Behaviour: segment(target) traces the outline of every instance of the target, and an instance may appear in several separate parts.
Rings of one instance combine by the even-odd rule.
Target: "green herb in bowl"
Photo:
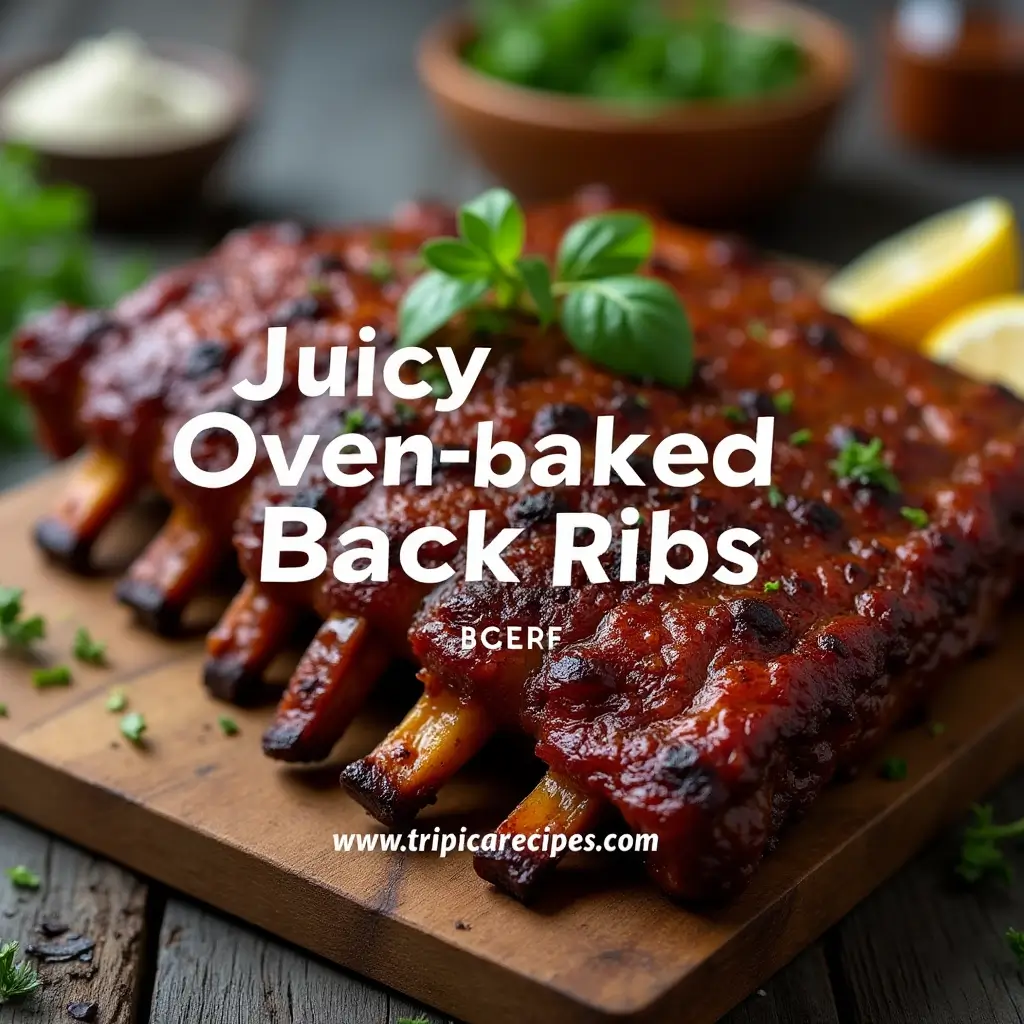
[[[806,72],[807,58],[798,43],[787,35],[755,31],[730,23],[713,0],[695,3],[688,14],[673,18],[669,6],[650,0],[477,0],[474,10],[477,35],[464,52],[464,59],[474,68],[494,78],[538,90],[658,107],[666,104],[698,100],[734,101],[784,90],[798,82]]]

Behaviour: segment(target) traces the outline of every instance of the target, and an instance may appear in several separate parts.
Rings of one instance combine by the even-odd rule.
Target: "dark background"
[[[253,214],[302,216],[318,221],[385,215],[398,200],[423,193],[454,199],[470,196],[485,180],[441,131],[417,82],[412,62],[415,40],[440,13],[460,6],[450,0],[3,0],[0,4],[0,58],[112,28],[130,27],[147,36],[185,38],[227,48],[243,56],[262,78],[263,102],[253,129],[226,169],[227,194]],[[757,238],[797,254],[841,263],[885,235],[939,209],[988,193],[1004,194],[1024,210],[1024,163],[1020,160],[981,164],[912,154],[890,137],[884,128],[879,39],[884,18],[891,5],[883,0],[825,0],[814,5],[849,25],[860,44],[861,72],[856,94],[843,115],[818,175],[806,188],[749,228]]]
[[[474,194],[487,181],[441,132],[417,83],[411,60],[415,41],[425,26],[454,3],[436,0],[0,0],[0,61],[117,27],[133,28],[146,37],[185,38],[232,50],[257,70],[264,95],[252,130],[223,170],[218,210],[138,238],[104,237],[104,253],[145,248],[160,265],[206,248],[226,226],[259,217],[287,216],[321,221],[384,216],[400,199],[426,194],[457,200]],[[968,892],[951,883],[957,836],[952,832],[883,887],[730,1016],[730,1024],[895,1024],[1024,1021],[1024,980],[1002,938],[1008,925],[1024,928],[1024,887]],[[878,0],[828,0],[817,5],[852,27],[861,47],[861,79],[813,182],[746,229],[760,242],[805,257],[838,263],[927,214],[983,194],[1005,194],[1024,216],[1024,160],[980,165],[911,154],[888,135],[883,124],[879,36],[888,5]],[[152,939],[142,967],[140,1014],[117,1019],[188,1024],[274,1020],[289,1024],[391,1024],[410,1007],[400,998],[151,885],[145,911]],[[76,878],[102,877],[114,911],[137,890],[114,869],[0,815],[0,864],[19,862],[33,849],[53,867],[47,885],[71,901]],[[0,486],[39,467],[40,458],[0,453]],[[998,795],[1000,818],[1024,812],[1024,780],[1018,779]],[[0,1021],[50,1021],[45,1015],[11,1016],[0,1006]]]

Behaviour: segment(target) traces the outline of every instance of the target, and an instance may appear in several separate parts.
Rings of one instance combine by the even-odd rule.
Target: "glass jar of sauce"
[[[990,154],[1024,151],[1024,0],[900,0],[889,22],[886,41],[886,88],[890,118],[897,131],[909,142],[928,149],[957,154]]]

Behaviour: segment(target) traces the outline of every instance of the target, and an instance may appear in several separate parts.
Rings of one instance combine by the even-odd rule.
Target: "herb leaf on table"
[[[25,997],[40,987],[40,981],[37,973],[31,965],[24,961],[16,963],[15,959],[20,945],[16,942],[0,943],[0,1004]]]

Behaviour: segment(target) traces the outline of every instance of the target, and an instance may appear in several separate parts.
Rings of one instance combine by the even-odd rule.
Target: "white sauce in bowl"
[[[117,154],[165,150],[202,140],[224,128],[232,116],[231,99],[222,83],[200,71],[155,55],[134,35],[121,32],[77,44],[62,59],[29,72],[15,80],[0,98],[0,130],[6,138],[40,149],[73,154]]]

